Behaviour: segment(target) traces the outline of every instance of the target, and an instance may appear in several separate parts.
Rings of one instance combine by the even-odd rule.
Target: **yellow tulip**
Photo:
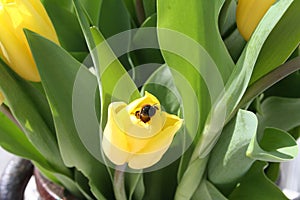
[[[4,98],[1,92],[0,93],[0,105],[4,102]]]
[[[3,60],[17,73],[26,80],[35,81],[35,82],[40,81],[40,77],[34,61],[28,44],[23,30],[25,28],[35,32],[57,43],[58,45],[58,39],[56,33],[52,24],[43,6],[39,0],[0,0],[0,55]]]
[[[238,0],[238,3],[236,13],[236,19],[237,27],[239,31],[245,40],[248,41],[262,18],[270,7],[274,4],[276,0]]]
[[[122,165],[128,162],[128,166],[133,169],[141,169],[149,167],[153,165],[159,161],[167,150],[172,142],[174,136],[181,127],[183,120],[174,115],[169,114],[161,110],[160,104],[156,97],[147,92],[146,92],[144,97],[137,99],[129,104],[122,102],[115,102],[111,103],[108,109],[108,120],[103,133],[102,148],[106,156],[116,165]]]

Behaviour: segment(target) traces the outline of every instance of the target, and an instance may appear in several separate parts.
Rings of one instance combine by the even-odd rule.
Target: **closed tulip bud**
[[[238,2],[236,14],[236,19],[237,27],[240,33],[246,41],[248,41],[262,18],[270,7],[274,4],[276,0],[238,0]]]
[[[25,28],[37,33],[57,43],[58,45],[58,40],[56,33],[52,24],[43,6],[39,0],[0,0],[0,55],[3,60],[18,74],[25,79],[31,81],[40,81],[40,77],[37,69],[23,30]]]

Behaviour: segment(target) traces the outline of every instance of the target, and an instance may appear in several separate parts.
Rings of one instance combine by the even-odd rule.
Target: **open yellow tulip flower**
[[[260,21],[268,10],[275,2],[277,0],[238,0],[238,2],[236,14],[236,21],[238,29],[240,33],[247,42],[256,28]]]
[[[0,55],[3,60],[17,73],[26,80],[35,81],[35,82],[40,81],[40,77],[37,69],[23,30],[25,28],[37,33],[57,43],[58,45],[58,40],[56,33],[52,24],[43,6],[39,0],[0,0]]]
[[[133,169],[141,169],[149,167],[153,165],[159,161],[167,150],[172,142],[174,136],[181,126],[182,126],[183,120],[176,116],[167,113],[161,110],[160,104],[157,98],[147,92],[146,92],[144,97],[135,100],[129,104],[122,102],[115,102],[111,103],[108,109],[108,120],[103,133],[102,147],[105,154],[115,165],[122,165],[128,162],[128,166]]]

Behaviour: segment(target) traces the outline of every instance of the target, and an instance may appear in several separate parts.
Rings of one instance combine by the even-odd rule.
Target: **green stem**
[[[126,200],[127,198],[125,190],[125,186],[124,171],[126,167],[126,165],[122,165],[120,166],[116,166],[115,172],[114,175],[114,182],[113,186],[116,199],[117,200]]]

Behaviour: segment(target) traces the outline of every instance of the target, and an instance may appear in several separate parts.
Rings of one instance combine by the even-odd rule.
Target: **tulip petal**
[[[125,107],[126,107],[126,104],[122,102],[113,102],[115,103],[111,103],[108,109],[108,118],[106,126],[103,133],[102,146],[102,148],[105,154],[114,164],[118,165],[122,165],[127,162],[128,158],[130,155],[128,147],[127,142],[126,134],[125,134],[119,129],[114,120],[114,115],[120,110]]]
[[[149,122],[140,122],[147,125],[140,126],[140,123],[136,123],[139,119],[129,111],[130,110],[141,109],[143,106],[157,104],[160,106],[158,101],[155,97],[148,93],[146,93],[145,97],[138,99],[127,105],[122,102],[115,102],[111,103],[108,109],[108,118],[106,126],[103,133],[102,147],[105,154],[115,165],[122,165],[126,163],[133,169],[142,169],[153,165],[160,160],[171,144],[175,134],[181,126],[183,121],[175,115],[171,115],[165,112],[159,111],[152,116]],[[151,130],[153,127],[157,132],[153,135],[151,135]],[[137,131],[134,136],[130,131],[134,130]]]
[[[16,0],[12,1],[6,2],[1,2],[0,7],[0,33],[0,55],[9,66],[17,73],[24,78],[31,81],[40,81],[40,77],[33,58],[23,30],[25,28],[35,32],[42,35],[58,44],[58,39],[56,35],[55,31],[47,14],[43,6],[39,0]]]
[[[149,167],[153,165],[159,161],[167,150],[171,144],[174,136],[176,133],[180,128],[183,122],[183,120],[174,115],[171,115],[166,113],[167,119],[166,117],[166,122],[163,128],[160,133],[153,137],[149,139],[147,145],[142,149],[138,152],[134,154],[128,163],[129,167],[133,168],[134,169],[141,169]]]

